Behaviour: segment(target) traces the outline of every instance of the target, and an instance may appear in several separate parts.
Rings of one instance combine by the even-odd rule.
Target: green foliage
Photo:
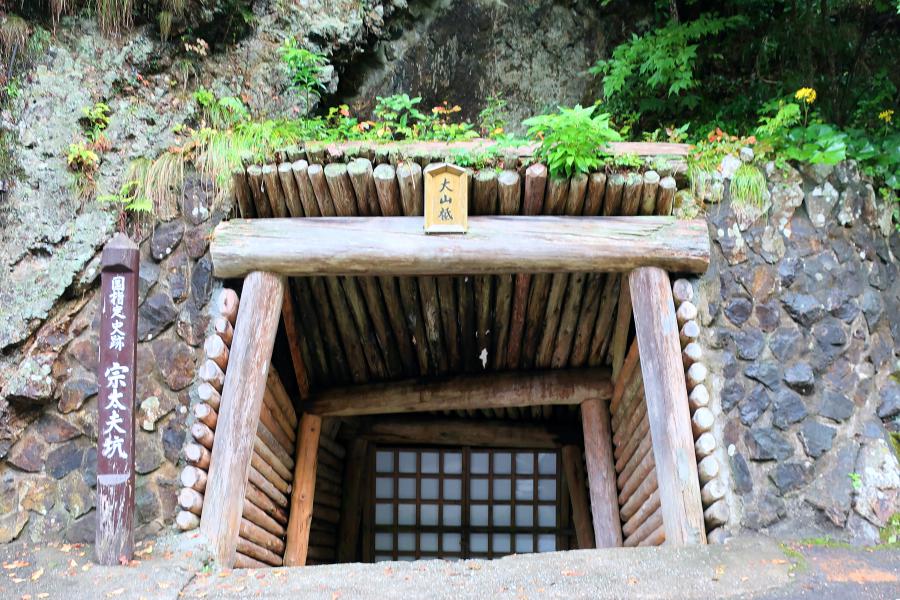
[[[146,196],[139,194],[140,188],[139,181],[135,179],[131,179],[122,185],[116,193],[102,194],[97,197],[97,202],[101,204],[112,204],[117,205],[126,212],[152,214],[153,210],[152,202]]]
[[[862,486],[861,478],[860,473],[852,472],[847,475],[849,476],[851,483],[851,485],[855,491],[861,490]]]
[[[745,23],[745,18],[738,16],[721,18],[709,15],[702,15],[695,20],[683,23],[673,22],[642,35],[632,34],[631,39],[617,46],[608,60],[599,59],[589,71],[593,74],[602,76],[604,97],[611,106],[624,113],[630,112],[635,115],[650,113],[658,114],[675,107],[691,109],[697,107],[702,97],[694,91],[698,84],[698,77],[694,74],[697,67],[699,42]]]
[[[374,111],[374,115],[381,123],[379,130],[380,134],[390,139],[412,139],[417,138],[420,131],[425,128],[428,118],[418,107],[421,102],[421,97],[411,97],[405,93],[384,97],[378,97]]]
[[[242,101],[238,97],[229,96],[217,98],[212,92],[201,86],[194,94],[194,98],[201,109],[203,119],[212,127],[222,129],[227,129],[249,119],[250,115],[249,111]]]
[[[625,153],[608,156],[604,159],[604,163],[613,170],[631,170],[641,168],[644,164],[643,159],[638,155],[631,153]]]
[[[890,518],[884,527],[880,530],[880,538],[883,544],[890,547],[895,547],[900,546],[900,513],[895,513]],[[898,11],[900,11],[900,4],[898,4]]]
[[[485,107],[479,113],[479,127],[480,135],[484,137],[497,138],[504,135],[506,127],[506,120],[503,115],[508,102],[499,94],[492,94],[487,98]]]
[[[96,102],[93,106],[82,108],[82,116],[80,120],[86,131],[86,135],[91,142],[95,142],[99,140],[103,132],[108,126],[110,121],[109,117],[111,109],[108,105],[102,102]]]
[[[502,156],[502,149],[495,144],[490,146],[480,147],[471,149],[463,148],[456,148],[451,150],[448,160],[461,167],[468,167],[476,170],[480,170],[495,164]]]
[[[730,189],[732,201],[732,207],[737,211],[755,211],[763,208],[765,202],[766,182],[764,174],[756,167],[746,163],[742,163],[735,172],[730,183]]]
[[[311,95],[321,93],[325,88],[321,78],[323,70],[328,61],[324,55],[309,50],[300,46],[295,38],[289,37],[283,43],[279,50],[282,60],[287,67],[291,86],[295,90],[304,94],[306,103],[304,109],[306,114],[309,114],[311,107]]]
[[[528,135],[540,143],[536,154],[539,159],[545,161],[551,174],[571,176],[576,173],[586,173],[600,166],[608,142],[621,140],[621,136],[611,125],[608,113],[594,114],[597,106],[585,107],[577,105],[572,108],[560,107],[557,112],[535,116],[522,122],[528,127]]]
[[[99,155],[89,146],[82,142],[75,142],[69,145],[66,157],[68,167],[74,172],[82,174],[91,175],[96,171],[99,166],[100,160]]]

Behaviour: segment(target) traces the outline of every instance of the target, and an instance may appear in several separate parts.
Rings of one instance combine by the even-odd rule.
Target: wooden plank
[[[207,495],[217,500],[207,505],[201,519],[201,530],[212,545],[213,554],[223,565],[230,566],[234,562],[241,512],[266,383],[284,292],[284,279],[271,273],[251,272],[245,280],[230,353],[232,364],[245,365],[249,368],[231,368],[225,376],[218,418],[216,442],[213,448],[207,484]]]
[[[462,375],[438,381],[413,381],[329,389],[321,392],[307,404],[306,411],[323,416],[351,416],[448,410],[461,410],[561,404],[566,405],[580,404],[590,398],[609,399],[613,393],[607,370],[562,370],[532,373],[502,373],[487,375]]]
[[[561,426],[557,429],[543,425],[502,420],[475,420],[467,418],[427,417],[422,418],[386,417],[375,420],[359,429],[358,437],[380,444],[415,444],[509,448],[555,448],[567,443],[580,444],[576,430],[570,427]]]
[[[567,445],[562,448],[561,456],[572,508],[572,517],[579,549],[589,549],[594,548],[594,534],[591,519],[591,512],[587,496],[587,490],[582,453],[580,447],[573,445]]]
[[[610,420],[607,402],[596,397],[581,404],[581,412],[591,508],[596,548],[617,547],[622,545],[622,536],[617,497],[616,479],[611,442]]]
[[[686,385],[671,285],[668,274],[660,268],[640,268],[631,273],[629,280],[647,409],[652,441],[666,542],[676,545],[705,543],[705,531],[693,437],[691,427]]]
[[[295,486],[291,498],[289,520],[286,535],[286,545],[284,555],[284,566],[302,566],[306,564],[309,541],[309,536],[313,512],[317,463],[317,453],[322,426],[322,418],[308,413],[302,416],[298,430],[294,477]]]
[[[423,235],[420,217],[347,217],[308,219],[278,219],[230,220],[217,225],[210,247],[216,276],[222,278],[240,277],[255,268],[291,276],[324,275],[483,275],[529,271],[535,273],[625,271],[644,266],[653,266],[676,272],[703,272],[708,267],[710,246],[705,220],[681,221],[668,217],[475,216],[470,218],[470,229],[467,235]]]
[[[363,496],[362,484],[365,477],[366,458],[369,445],[365,440],[355,439],[350,442],[350,446],[345,467],[340,506],[341,514],[337,544],[337,560],[342,563],[355,561],[357,557],[357,547],[359,539]]]

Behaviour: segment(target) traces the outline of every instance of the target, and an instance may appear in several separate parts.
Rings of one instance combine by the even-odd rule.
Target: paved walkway
[[[142,599],[178,600],[186,598],[231,599],[259,598],[348,600],[353,599],[540,599],[668,598],[681,600],[721,598],[782,600],[796,598],[897,600],[900,596],[900,551],[788,546],[763,538],[736,540],[725,546],[585,551],[509,557],[493,561],[469,560],[454,563],[439,561],[343,565],[290,569],[216,571],[198,536],[182,534],[139,547],[136,561],[124,567],[99,567],[90,561],[92,548],[60,544],[35,546],[19,543],[0,547],[0,598],[13,600]]]

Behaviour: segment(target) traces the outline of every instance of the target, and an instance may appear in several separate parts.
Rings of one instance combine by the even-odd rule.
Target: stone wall
[[[10,404],[20,435],[0,453],[0,543],[16,538],[38,541],[63,539],[69,542],[92,542],[94,538],[97,424],[97,379],[99,316],[99,253],[86,273],[79,299],[62,305],[62,310],[39,329],[21,366],[7,382],[0,393]],[[136,534],[138,539],[158,533],[172,522],[176,509],[180,456],[189,421],[196,362],[209,325],[208,304],[219,284],[213,279],[207,239],[214,225],[222,219],[222,210],[210,215],[212,194],[195,180],[188,180],[182,206],[183,217],[159,224],[141,245],[136,404]]]
[[[707,206],[713,250],[712,266],[699,283],[700,311],[714,392],[719,397],[721,434],[729,456],[734,493],[732,530],[754,530],[785,537],[822,536],[870,542],[877,540],[878,530],[900,506],[900,477],[889,434],[900,430],[900,362],[900,281],[897,276],[900,238],[891,222],[890,211],[850,161],[833,167],[776,168],[772,163],[766,167],[769,192],[767,214],[752,221],[743,210],[736,216],[727,193],[721,204]]]

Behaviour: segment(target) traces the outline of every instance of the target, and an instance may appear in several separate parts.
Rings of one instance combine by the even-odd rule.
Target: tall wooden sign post
[[[133,557],[135,491],[134,424],[135,370],[139,257],[138,247],[125,235],[119,232],[104,248],[102,255],[101,289],[102,293],[98,380],[99,387],[98,406],[98,439],[96,548],[98,562],[103,565],[114,565]]]

